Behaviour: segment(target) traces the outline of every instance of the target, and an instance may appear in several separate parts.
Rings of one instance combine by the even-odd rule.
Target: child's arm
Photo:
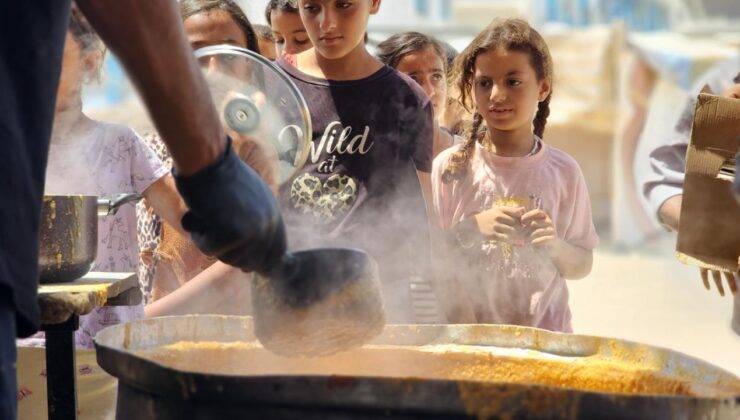
[[[432,201],[430,216],[432,220],[431,227],[433,257],[432,262],[433,274],[431,279],[434,292],[448,323],[477,323],[470,297],[467,290],[461,283],[469,279],[460,271],[466,249],[462,248],[457,238],[465,237],[465,241],[474,241],[478,239],[477,228],[473,219],[466,220],[453,226],[452,206],[454,207],[452,196],[451,185],[441,183],[441,175],[444,171],[446,161],[444,155],[434,160],[430,181]]]
[[[245,273],[240,270],[217,261],[212,266],[205,270],[176,290],[164,297],[146,306],[144,311],[147,317],[204,313],[209,314],[222,313],[224,303],[231,300],[233,296],[238,295],[245,296],[243,304],[245,308],[249,305],[249,293],[251,273]]]
[[[177,191],[173,177],[169,174],[162,177],[150,185],[143,193],[147,206],[151,207],[153,211],[179,232],[189,238],[189,234],[182,228],[181,221],[183,216],[188,209]]]
[[[549,215],[540,209],[536,209],[524,214],[521,219],[522,225],[526,227],[530,243],[535,246],[543,247],[547,252],[563,278],[574,280],[583,278],[589,274],[592,268],[593,258],[593,252],[571,244],[559,237],[554,224]]]

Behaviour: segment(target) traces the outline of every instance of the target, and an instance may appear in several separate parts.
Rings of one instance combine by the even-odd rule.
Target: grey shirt
[[[643,192],[650,206],[656,217],[660,208],[665,201],[674,196],[682,194],[686,155],[697,97],[704,86],[708,85],[712,91],[718,95],[734,84],[733,80],[740,71],[740,56],[720,62],[702,75],[692,88],[688,97],[682,107],[683,111],[675,127],[668,131],[658,147],[651,152],[649,161],[651,169],[642,181]]]
[[[685,158],[698,94],[706,84],[715,94],[719,94],[736,83],[740,83],[740,56],[720,62],[700,77],[696,84],[692,87],[691,94],[683,106],[683,112],[675,127],[667,133],[661,144],[651,152],[649,161],[651,169],[643,183],[643,192],[648,201],[653,212],[658,218],[658,212],[663,203],[671,197],[682,194],[685,167],[686,163]],[[734,298],[732,328],[740,335],[740,291]]]

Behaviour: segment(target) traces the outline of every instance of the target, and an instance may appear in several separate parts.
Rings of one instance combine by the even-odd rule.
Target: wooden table
[[[42,328],[46,336],[46,357],[48,405],[48,420],[67,419],[76,419],[77,409],[75,363],[75,346],[74,333],[79,327],[79,316],[87,314],[96,308],[104,306],[126,306],[140,304],[142,297],[136,273],[106,273],[92,272],[74,282],[40,285],[37,293],[42,316]]]

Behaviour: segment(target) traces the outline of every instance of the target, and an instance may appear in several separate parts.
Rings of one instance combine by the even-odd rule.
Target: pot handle
[[[97,212],[98,216],[102,216],[115,215],[120,207],[125,204],[139,201],[143,196],[139,193],[124,193],[109,197],[104,197],[98,198],[97,205]]]

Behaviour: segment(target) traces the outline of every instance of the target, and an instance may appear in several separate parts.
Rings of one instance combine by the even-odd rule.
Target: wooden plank
[[[84,315],[99,307],[104,306],[108,303],[109,299],[113,299],[131,289],[138,289],[138,279],[136,273],[101,273],[93,272],[74,282],[40,285],[38,292],[38,299],[42,314],[42,324],[56,324],[66,321],[72,314]],[[121,304],[114,301],[111,304]]]
[[[73,282],[40,285],[38,289],[39,296],[63,293],[96,293],[101,290],[105,291],[107,298],[112,298],[129,289],[134,287],[138,287],[138,276],[134,273],[112,273],[92,272]]]

